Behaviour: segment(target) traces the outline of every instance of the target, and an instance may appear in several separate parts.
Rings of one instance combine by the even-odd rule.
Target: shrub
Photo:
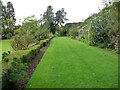
[[[81,43],[82,42],[86,44],[88,44],[88,40],[86,39],[81,39]]]
[[[102,43],[104,43],[108,42],[109,39],[108,38],[107,31],[104,30],[105,27],[107,22],[105,21],[107,20],[103,20],[105,19],[101,16],[97,16],[93,18],[91,22],[91,24],[89,30],[89,45],[97,46],[98,45]]]
[[[41,41],[44,47],[45,46],[47,45],[47,41],[45,40],[41,40]]]
[[[103,48],[104,48],[108,47],[108,43],[102,43],[98,45],[98,47]]]
[[[32,47],[29,48],[29,50],[19,50],[14,53],[13,53],[9,55],[3,59],[1,60],[3,61],[7,59],[5,58],[9,58],[9,62],[7,63],[10,63],[14,60],[16,59],[13,57],[21,58],[19,59],[23,61],[20,62],[27,63],[33,59],[37,54],[40,50],[40,48],[43,46],[40,46],[44,44],[42,43],[45,43],[45,46],[47,44],[46,40],[41,40],[40,44],[42,44],[40,45],[36,45]],[[3,62],[2,65],[2,69],[5,70],[3,69],[8,69],[12,66],[10,64],[6,65],[7,64]],[[52,38],[52,37],[51,36],[51,38]],[[47,40],[48,40],[48,39],[47,38]],[[43,42],[43,41],[44,41],[45,42]],[[4,73],[5,73],[5,72],[4,71]]]
[[[20,33],[19,35],[15,35],[11,40],[11,45],[12,47],[15,51],[20,50],[24,50],[28,49],[30,44],[36,42],[37,42],[32,34],[28,31],[26,31],[26,34],[24,34]]]
[[[40,50],[40,45],[35,45],[37,46],[34,46],[30,48],[28,49],[30,50],[22,50],[16,51],[16,52],[9,55],[2,60],[3,61],[7,58],[9,58],[9,62],[12,62],[14,57],[17,57],[21,59],[23,63],[26,63],[32,60],[35,56]],[[10,64],[6,66],[6,65],[7,64],[3,63],[3,68],[2,66],[3,69],[10,68],[11,65]]]
[[[7,63],[9,60],[9,58],[5,58],[6,59],[2,59],[4,60],[2,61]]]
[[[2,58],[6,57],[8,55],[5,51],[2,55]]]
[[[70,30],[68,34],[70,34],[68,35],[73,37],[71,38],[76,38],[74,37],[78,36],[78,29],[76,28],[74,28]]]
[[[11,62],[11,67],[9,75],[9,82],[11,82],[14,86],[15,87],[25,78],[27,77],[27,73],[24,72],[28,69],[27,63],[23,64],[20,59],[19,59],[15,57],[15,58],[12,59],[15,61]]]
[[[7,54],[5,51],[2,55],[2,59],[9,55],[10,54],[12,53],[10,52],[9,50]]]
[[[120,50],[118,48],[115,52],[118,54],[120,54]]]
[[[52,35],[48,32],[51,31],[45,27],[47,26],[43,26],[39,27],[39,28],[35,33],[35,37],[36,37],[38,41],[45,39],[49,37],[49,35]]]
[[[27,79],[27,73],[24,72],[28,69],[28,68],[27,64],[23,64],[20,59],[19,59],[16,57],[14,57],[12,62],[11,63],[11,68],[8,69],[4,69],[5,73],[3,73],[2,78],[2,88],[5,89],[10,90],[14,88],[15,89],[18,84],[25,78]],[[5,60],[9,61],[6,59],[8,58],[4,59]]]

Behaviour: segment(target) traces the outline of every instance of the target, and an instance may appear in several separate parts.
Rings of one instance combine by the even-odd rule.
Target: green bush
[[[12,47],[15,51],[20,50],[25,50],[29,48],[29,45],[35,42],[37,42],[34,37],[30,32],[26,31],[26,34],[24,34],[20,33],[19,35],[15,35],[11,40],[11,45]]]
[[[29,50],[19,50],[5,57],[2,61],[3,61],[7,58],[9,58],[9,62],[7,63],[11,63],[12,62],[14,57],[17,57],[21,59],[23,63],[27,63],[31,61],[37,54],[40,50],[40,48],[46,45],[47,45],[47,44],[49,40],[50,39],[44,39],[46,40],[41,40],[39,45],[35,45],[35,46],[29,48]],[[6,65],[6,63],[3,63],[3,67],[1,68],[6,69],[6,68],[9,69],[11,65],[10,64]],[[50,38],[52,38],[51,36]]]
[[[37,56],[37,54],[40,50],[40,45],[35,45],[37,46],[34,46],[30,48],[28,49],[30,50],[22,50],[16,51],[16,52],[9,55],[5,57],[2,61],[3,61],[7,58],[9,58],[9,63],[11,63],[12,62],[14,57],[17,57],[21,59],[23,63],[26,63],[32,60],[35,56],[36,54]],[[10,64],[6,65],[7,64],[3,63],[3,68],[2,66],[3,69],[10,68],[11,65]]]
[[[104,18],[105,17],[99,16],[97,16],[93,18],[91,22],[90,28],[89,29],[89,33],[88,31],[89,35],[89,45],[96,46],[100,45],[99,44],[108,42],[109,38],[108,37],[106,29],[105,31],[104,29],[106,25],[107,22],[106,21]]]
[[[10,86],[11,86],[9,82],[9,70],[6,70],[6,73],[2,74],[2,88],[3,90],[7,90],[11,89]]]
[[[43,45],[44,46],[48,45],[47,44],[46,38],[45,40],[41,40],[41,41]]]
[[[9,55],[10,54],[12,53],[10,52],[9,50],[7,54],[5,51],[2,55],[2,59]]]
[[[11,62],[11,66],[9,76],[9,82],[13,84],[14,88],[25,78],[27,78],[27,73],[24,72],[28,69],[28,67],[27,63],[23,64],[20,59],[19,59],[16,57],[14,57],[13,60],[13,62]]]
[[[24,65],[21,61],[21,60],[16,57],[14,57],[12,62],[9,64],[11,64],[11,68],[6,70],[6,74],[5,72],[2,76],[2,88],[7,90],[11,90],[15,88],[16,88],[16,87],[24,78],[27,79],[27,73],[25,72],[28,68],[27,64],[25,63]]]
[[[74,37],[78,36],[78,29],[76,28],[72,28],[67,35],[68,36],[73,37],[71,38],[76,38]]]
[[[103,48],[107,48],[108,47],[108,43],[102,43],[98,45],[98,47]]]
[[[120,50],[118,48],[115,52],[118,54],[120,54]]]
[[[81,43],[82,42],[86,44],[88,44],[88,40],[86,39],[81,39]]]

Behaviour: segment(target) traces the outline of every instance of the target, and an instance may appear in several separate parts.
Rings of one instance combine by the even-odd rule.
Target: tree
[[[46,12],[44,12],[43,16],[43,20],[45,23],[49,23],[49,24],[54,21],[54,17],[53,8],[52,6],[48,6]]]
[[[56,14],[56,16],[54,16],[53,7],[52,6],[48,6],[46,12],[44,12],[42,20],[40,18],[40,22],[43,21],[45,25],[46,23],[48,25],[48,29],[50,29],[50,33],[51,31],[54,35],[55,34],[56,28],[57,27],[58,29],[59,24],[61,27],[63,23],[64,25],[65,21],[69,20],[66,18],[66,12],[65,12],[63,7],[62,9],[57,11]]]
[[[50,33],[51,31],[54,35],[55,34],[55,30],[54,17],[53,7],[52,6],[48,6],[46,12],[44,12],[43,16],[43,20],[45,23],[43,24],[48,24],[48,29],[50,29]]]
[[[7,3],[7,9],[6,7],[7,11],[7,19],[10,19],[7,23],[10,28],[11,29],[9,29],[12,34],[13,34],[13,32],[16,20],[15,18],[15,14],[13,4],[10,2]],[[11,21],[12,19],[12,23]]]
[[[2,20],[1,22],[2,18],[2,8],[3,4],[2,6],[2,1],[0,0],[0,41],[1,39],[1,33],[2,35],[1,31],[1,27],[2,23],[1,24]]]
[[[2,21],[2,29],[1,27],[2,33],[2,38],[5,39],[13,37],[11,36],[14,35],[15,21],[16,21],[14,11],[13,5],[10,1],[9,3],[8,1],[7,6],[3,6],[2,4],[2,13],[1,11],[2,15],[1,13],[2,17],[1,15]]]
[[[63,26],[61,25],[65,23],[65,21],[69,20],[66,18],[66,14],[67,14],[64,10],[64,8],[60,9],[62,10],[58,10],[55,14],[56,14],[55,21],[57,26],[58,25]]]

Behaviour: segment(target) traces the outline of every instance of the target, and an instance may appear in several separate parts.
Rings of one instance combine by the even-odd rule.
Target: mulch
[[[32,61],[28,63],[29,69],[26,71],[30,80],[31,76],[32,78],[33,73],[37,66],[40,62],[45,52],[49,46],[52,40],[52,38],[47,45],[41,48],[39,53],[37,55]],[[25,79],[18,85],[17,90],[24,90],[24,89],[26,86],[28,82],[29,81]]]

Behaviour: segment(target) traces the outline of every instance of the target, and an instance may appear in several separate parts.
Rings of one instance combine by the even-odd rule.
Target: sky
[[[19,19],[21,19],[25,18],[29,16],[35,15],[38,20],[40,18],[40,14],[43,14],[46,10],[47,6],[51,5],[53,8],[54,14],[57,10],[61,10],[59,9],[64,8],[67,13],[66,17],[70,20],[66,22],[68,23],[77,22],[79,22],[84,21],[86,18],[95,13],[97,13],[101,10],[98,9],[102,9],[104,6],[102,2],[102,0],[2,0],[3,4],[3,5],[7,5],[7,2],[10,1],[13,3],[13,6],[15,10],[15,16],[17,20],[17,24],[19,23]]]

